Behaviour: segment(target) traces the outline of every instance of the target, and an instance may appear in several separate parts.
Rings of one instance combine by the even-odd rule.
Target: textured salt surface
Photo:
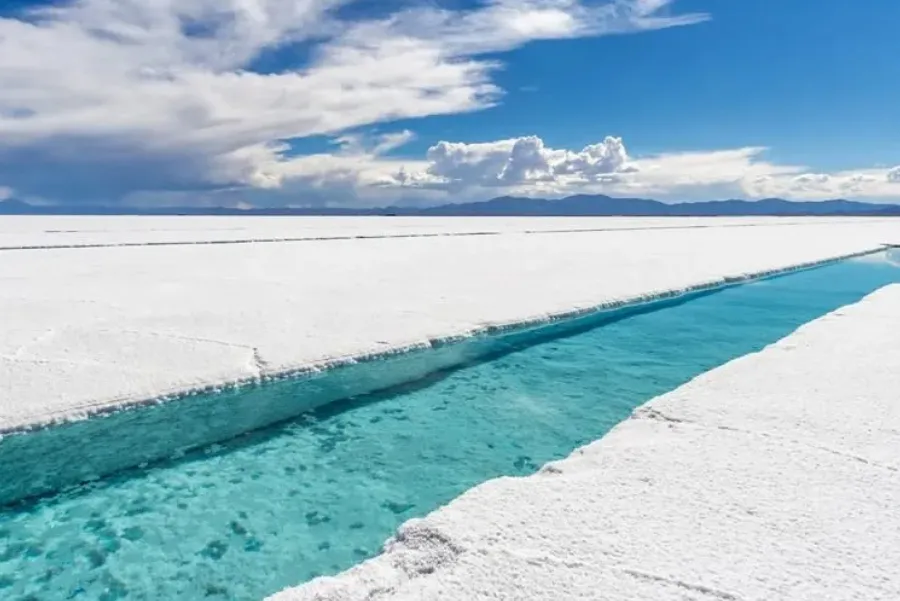
[[[334,578],[322,578],[271,597],[271,601],[390,599],[654,599],[658,600],[843,599],[900,599],[898,530],[900,493],[900,409],[898,405],[900,346],[900,286],[894,285],[809,324],[761,352],[742,357],[648,403],[606,436],[528,478],[507,478],[488,481],[423,519],[409,521],[386,546],[384,554]]]
[[[753,227],[725,227],[736,220],[710,221],[715,227],[524,234],[524,220],[463,220],[445,223],[371,219],[353,221],[352,231],[365,233],[367,238],[290,243],[120,247],[0,251],[0,314],[16,318],[0,320],[0,432],[26,428],[169,395],[328,364],[342,358],[360,357],[428,344],[433,339],[469,335],[491,326],[527,321],[608,304],[650,298],[660,294],[870,250],[900,239],[900,220],[800,220],[792,226],[772,219],[740,221]],[[271,227],[288,236],[296,221],[199,220],[197,232],[179,240],[202,239],[210,227],[247,227],[262,236]],[[499,231],[496,235],[377,238],[390,232],[471,231],[485,227]],[[590,229],[595,220],[535,220],[527,220],[529,230]],[[303,223],[305,234],[344,231],[344,220],[322,219]],[[640,228],[641,220],[623,220],[618,223]]]
[[[618,229],[625,230],[659,228],[751,227],[761,225],[785,226],[822,222],[822,218],[785,218],[771,217],[749,218],[637,218],[618,217],[606,218],[509,218],[446,217],[434,218],[404,217],[400,218],[334,217],[185,217],[75,216],[9,216],[0,218],[0,249],[94,246],[174,244],[253,241],[258,240],[309,240],[363,237],[386,237],[526,233]],[[832,218],[829,223],[852,222],[853,218]]]

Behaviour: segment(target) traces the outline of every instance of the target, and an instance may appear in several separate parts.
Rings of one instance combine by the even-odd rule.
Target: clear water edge
[[[0,598],[13,600],[212,599],[255,599],[323,573],[334,573],[372,555],[403,520],[426,513],[488,477],[526,474],[606,432],[640,404],[729,359],[757,350],[806,322],[900,278],[900,269],[866,258],[707,294],[655,311],[635,313],[560,337],[498,350],[491,360],[469,363],[402,388],[328,405],[301,419],[249,434],[176,460],[120,474],[88,486],[6,509],[0,516]],[[119,424],[123,438],[143,428],[144,424]],[[0,478],[16,472],[16,463],[0,461]]]
[[[55,492],[75,484],[92,481],[129,468],[178,457],[190,451],[277,424],[333,402],[403,386],[474,362],[487,360],[547,340],[596,327],[638,313],[657,310],[719,290],[757,280],[769,279],[862,257],[883,256],[896,259],[896,250],[889,247],[882,251],[865,251],[853,254],[664,293],[644,301],[630,301],[561,313],[536,321],[493,326],[476,336],[434,339],[426,347],[394,351],[336,362],[328,370],[307,370],[197,390],[171,398],[153,399],[122,408],[96,409],[89,419],[0,434],[0,464],[19,464],[23,466],[0,481],[0,507],[24,499]],[[85,439],[104,449],[102,454],[82,444]],[[123,429],[137,434],[128,440],[118,435]]]
[[[337,368],[294,378],[280,378],[213,392],[179,397],[166,402],[135,406],[86,419],[0,438],[0,465],[18,465],[0,480],[0,507],[46,494],[138,466],[178,458],[198,448],[220,443],[290,420],[324,406],[369,395],[383,395],[424,385],[454,371],[548,341],[580,333],[632,316],[678,305],[714,292],[713,288],[699,290],[658,298],[648,302],[599,311],[536,326],[512,328],[505,332],[464,338],[455,343],[444,339],[418,351],[389,353],[376,360],[352,362]],[[131,436],[121,437],[123,431]]]

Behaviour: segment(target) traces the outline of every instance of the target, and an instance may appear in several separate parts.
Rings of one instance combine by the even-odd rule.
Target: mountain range
[[[859,202],[840,199],[814,202],[798,202],[775,198],[754,201],[732,200],[674,203],[670,204],[654,200],[638,198],[616,198],[603,195],[577,195],[558,199],[548,199],[504,196],[481,202],[462,203],[420,208],[391,206],[380,208],[264,208],[241,209],[218,207],[171,207],[149,208],[74,205],[33,205],[20,200],[10,199],[0,202],[0,215],[258,215],[435,216],[900,216],[900,205]]]

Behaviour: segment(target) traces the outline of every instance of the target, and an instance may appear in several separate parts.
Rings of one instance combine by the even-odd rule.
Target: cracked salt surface
[[[643,300],[700,286],[712,286],[751,275],[868,251],[900,239],[900,221],[885,219],[561,219],[472,219],[452,220],[310,219],[86,219],[33,218],[0,222],[0,236],[11,245],[55,245],[54,238],[74,237],[61,245],[95,244],[101,247],[0,251],[0,314],[17,318],[0,320],[0,432],[19,431],[187,393],[282,374],[331,366],[336,362],[429,345],[431,341],[471,335],[492,327],[540,320],[617,303]],[[251,240],[243,244],[114,247],[118,243],[188,242]],[[309,238],[301,244],[278,242],[255,244],[252,239]],[[357,239],[323,240],[340,235],[353,235]],[[22,222],[36,230],[16,233]],[[491,236],[468,235],[490,230]]]
[[[650,402],[602,439],[581,448],[530,477],[496,479],[480,485],[425,518],[407,522],[381,555],[334,578],[322,578],[271,597],[269,601],[544,599],[765,600],[895,600],[900,598],[900,545],[900,481],[897,458],[900,453],[900,338],[900,285],[891,285],[854,304],[811,322],[778,343],[717,368]],[[405,543],[412,538],[431,542]]]

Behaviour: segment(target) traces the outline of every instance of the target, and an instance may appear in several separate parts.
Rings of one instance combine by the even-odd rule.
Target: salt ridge
[[[748,600],[896,600],[900,595],[898,532],[900,491],[900,411],[895,392],[900,389],[900,341],[900,285],[893,285],[810,323],[762,351],[739,358],[649,402],[603,438],[525,478],[502,478],[483,483],[425,518],[409,520],[385,546],[383,554],[335,577],[321,578],[270,597],[269,601],[363,601],[517,599],[557,601],[563,599]]]

